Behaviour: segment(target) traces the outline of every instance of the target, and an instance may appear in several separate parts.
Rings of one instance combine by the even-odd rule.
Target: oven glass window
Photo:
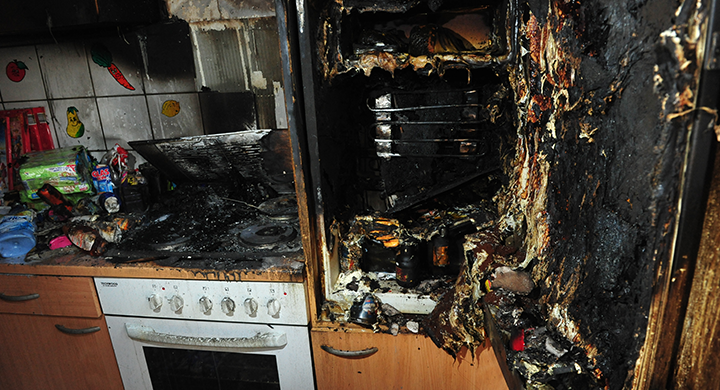
[[[143,347],[147,363],[153,390],[182,390],[186,389],[223,390],[261,390],[280,389],[276,357],[272,355],[249,354],[149,347]]]

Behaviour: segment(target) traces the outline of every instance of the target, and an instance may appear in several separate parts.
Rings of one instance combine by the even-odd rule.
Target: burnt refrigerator
[[[389,2],[346,0],[284,3],[291,42],[284,54],[292,100],[288,105],[291,121],[303,136],[299,159],[313,216],[317,265],[312,282],[318,292],[314,322],[354,321],[350,308],[365,292],[409,315],[423,315],[422,330],[451,355],[464,346],[477,346],[494,328],[512,374],[526,385],[549,383],[596,388],[642,387],[666,381],[679,328],[666,324],[681,323],[684,312],[669,313],[665,302],[686,300],[686,290],[669,281],[674,270],[691,270],[697,247],[709,157],[713,149],[716,78],[714,2],[674,4],[666,1],[583,4],[579,2],[398,0]],[[417,285],[398,280],[407,250],[417,255]],[[529,289],[506,283],[508,275],[531,281]],[[659,345],[670,349],[656,359],[648,352]],[[655,331],[667,325],[663,340]]]

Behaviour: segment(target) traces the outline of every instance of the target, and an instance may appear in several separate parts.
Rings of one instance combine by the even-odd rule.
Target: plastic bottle
[[[7,259],[11,262],[22,262],[26,254],[35,247],[36,243],[35,234],[35,212],[32,210],[24,210],[13,214],[5,216],[0,221],[0,256]]]

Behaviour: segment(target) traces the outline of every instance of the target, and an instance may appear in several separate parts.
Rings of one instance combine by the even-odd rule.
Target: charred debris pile
[[[252,186],[237,186],[229,184],[213,183],[209,185],[186,183],[173,190],[151,207],[143,216],[143,223],[129,233],[111,254],[129,256],[159,257],[155,261],[162,265],[187,266],[195,268],[216,269],[224,264],[232,268],[268,257],[286,256],[302,258],[302,248],[298,234],[297,205],[295,197],[290,195],[270,197],[257,191],[248,191]]]
[[[326,225],[331,235],[340,273],[334,286],[326,286],[325,320],[352,321],[392,334],[405,325],[427,335],[450,354],[478,347],[487,335],[487,321],[493,321],[502,336],[510,367],[529,388],[619,388],[630,386],[646,330],[655,260],[667,254],[677,192],[685,129],[665,116],[689,108],[687,100],[667,98],[692,93],[697,37],[689,20],[702,20],[707,9],[684,3],[678,13],[668,1],[624,2],[530,1],[526,2],[396,1],[383,3],[349,0],[333,2],[316,1],[308,12],[317,17],[315,95],[325,111],[317,117],[321,174],[323,178]],[[437,303],[431,313],[419,317],[399,312],[369,295],[392,292],[429,297]],[[369,321],[363,304],[382,309]]]
[[[143,208],[109,213],[103,209],[91,214],[75,216],[66,221],[57,222],[47,218],[39,225],[37,253],[33,256],[57,255],[59,251],[46,251],[42,248],[52,248],[51,240],[69,226],[84,227],[89,239],[104,243],[101,249],[86,248],[92,256],[100,256],[113,263],[131,263],[152,261],[161,266],[183,267],[207,270],[250,270],[262,268],[275,263],[300,261],[304,259],[298,224],[297,202],[294,195],[280,194],[259,182],[228,180],[223,183],[174,183],[164,180],[162,189],[147,197]],[[146,163],[144,171],[158,174],[158,170]]]

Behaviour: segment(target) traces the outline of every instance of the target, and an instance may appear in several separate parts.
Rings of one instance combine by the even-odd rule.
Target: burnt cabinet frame
[[[316,325],[318,316],[318,309],[322,303],[322,294],[319,294],[321,273],[318,264],[317,240],[318,214],[315,204],[310,160],[312,155],[317,155],[317,151],[311,148],[312,143],[308,142],[308,135],[304,109],[305,103],[305,94],[302,87],[303,83],[301,76],[301,52],[299,48],[297,11],[294,1],[284,0],[275,0],[275,6],[279,37],[288,124],[292,153],[294,180],[298,203],[298,209],[302,239],[305,256],[305,275],[307,284],[311,325]]]
[[[642,389],[673,388],[673,376],[676,366],[686,312],[701,239],[714,159],[717,148],[716,136],[711,129],[717,125],[718,91],[720,84],[719,48],[720,42],[720,8],[716,1],[711,1],[704,52],[704,59],[699,79],[700,84],[692,114],[692,128],[685,154],[685,167],[680,196],[677,206],[678,213],[674,233],[673,249],[669,256],[661,259],[656,268],[652,302],[650,309],[644,352],[640,357],[635,375],[635,386]],[[689,12],[686,7],[682,7],[683,12]]]
[[[319,73],[318,66],[323,60],[317,57],[316,41],[321,17],[315,3],[302,1],[292,2],[276,2],[276,8],[287,26],[295,26],[297,30],[289,27],[283,34],[291,44],[282,50],[286,76],[290,75],[286,80],[287,99],[288,110],[293,110],[291,126],[300,134],[301,169],[306,178],[309,209],[313,211],[312,220],[314,232],[318,274],[311,275],[317,286],[317,301],[321,303],[323,292],[327,291],[340,271],[339,260],[339,244],[337,234],[331,226],[330,213],[342,208],[333,191],[340,191],[338,183],[329,183],[336,178],[328,179],[328,167],[337,178],[343,175],[334,170],[340,163],[336,161],[330,162],[327,153],[328,147],[323,145],[321,126],[327,127],[334,122],[325,116],[341,117],[344,113],[338,113],[336,109],[321,106],[318,96],[321,86],[328,84]],[[517,15],[517,1],[504,2],[494,11],[506,15],[498,27],[507,34],[499,52],[480,54],[476,52],[463,52],[467,57],[466,67],[475,71],[486,70],[510,61],[515,57],[517,49],[517,29],[519,22]],[[442,54],[438,54],[438,61],[448,61]],[[434,193],[428,190],[428,198]]]
[[[720,83],[717,66],[717,45],[720,40],[717,24],[717,6],[712,0],[709,24],[709,31],[713,39],[708,39],[704,50],[706,57],[700,77],[701,86],[695,101],[694,109],[687,113],[693,119],[684,118],[686,122],[692,122],[692,128],[686,141],[679,198],[671,204],[673,225],[670,231],[674,238],[668,241],[672,247],[659,255],[654,272],[654,283],[644,351],[638,360],[634,374],[636,388],[664,388],[671,382],[690,286],[699,244],[707,192],[709,168],[716,145],[712,128],[717,119],[713,111],[717,106],[717,87]],[[318,124],[314,114],[317,110],[313,87],[312,50],[310,37],[300,35],[296,54],[300,61],[294,63],[289,71],[302,87],[297,87],[294,104],[299,104],[297,112],[299,125],[304,127],[309,141],[304,146],[306,162],[303,168],[310,179],[307,189],[309,209],[314,211],[312,218],[314,235],[312,248],[317,251],[314,265],[308,268],[310,282],[314,289],[311,295],[316,300],[313,315],[313,326],[322,326],[317,317],[317,306],[322,303],[325,271],[319,262],[331,255],[334,244],[330,230],[325,221],[325,211],[322,206],[322,177],[318,165],[308,159],[319,155],[315,130]],[[304,25],[302,20],[318,20],[307,16],[308,9],[303,8],[303,2],[299,0],[300,31],[312,30],[311,26]],[[690,7],[686,1],[679,15],[686,18]],[[301,70],[302,76],[296,75]]]
[[[304,0],[294,1],[276,0],[276,10],[279,23],[286,99],[293,150],[296,187],[301,208],[300,213],[303,221],[303,205],[307,207],[309,225],[303,233],[303,244],[306,254],[306,274],[309,293],[313,343],[326,339],[335,340],[340,333],[333,332],[339,325],[320,320],[319,312],[325,298],[326,287],[333,282],[331,273],[338,274],[339,262],[339,242],[327,222],[324,201],[333,201],[325,198],[323,175],[318,159],[320,155],[318,140],[318,117],[324,107],[318,107],[314,87],[318,81],[313,66],[314,62],[310,31],[314,31],[314,26],[306,25],[319,19],[309,15]],[[435,372],[449,371],[470,372],[477,375],[498,369],[505,385],[515,389],[515,379],[507,369],[502,352],[488,341],[475,354],[487,360],[497,361],[497,366],[479,368],[468,361],[461,367],[446,363]],[[424,347],[434,343],[422,336],[404,335],[396,341],[406,349],[414,351],[417,341],[411,342],[407,340],[422,338]],[[382,335],[366,334],[371,331],[349,323],[345,328],[353,334],[359,332],[371,339]],[[432,344],[433,352],[452,361],[452,357]],[[516,54],[514,45],[499,61],[506,61]],[[514,32],[510,44],[516,44]],[[327,353],[318,349],[317,354]],[[336,369],[333,374],[341,375]],[[336,267],[332,271],[327,267]]]

